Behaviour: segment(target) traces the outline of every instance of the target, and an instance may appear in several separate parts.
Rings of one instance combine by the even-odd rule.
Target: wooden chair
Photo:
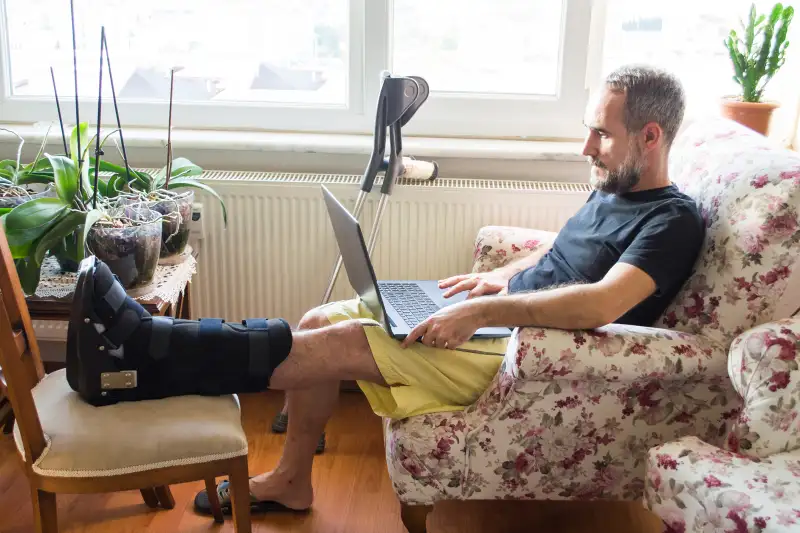
[[[5,376],[7,391],[16,419],[14,439],[25,464],[25,470],[31,489],[36,532],[57,532],[56,493],[95,493],[139,489],[148,507],[170,509],[175,506],[168,484],[205,480],[217,523],[223,521],[215,486],[217,476],[228,476],[231,482],[234,526],[237,533],[249,533],[251,529],[248,479],[247,440],[242,427],[238,401],[235,396],[215,397],[184,396],[154,401],[128,402],[99,408],[82,401],[67,383],[65,370],[45,374],[25,299],[4,232],[0,230],[0,299],[0,366]]]

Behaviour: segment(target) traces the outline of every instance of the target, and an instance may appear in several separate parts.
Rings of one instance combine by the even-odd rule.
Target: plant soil
[[[125,289],[137,288],[149,284],[153,279],[158,262],[161,240],[161,233],[160,224],[147,223],[143,224],[132,224],[119,220],[114,220],[113,224],[99,223],[92,227],[87,238],[87,245],[94,255],[109,266],[110,270],[117,276]]]

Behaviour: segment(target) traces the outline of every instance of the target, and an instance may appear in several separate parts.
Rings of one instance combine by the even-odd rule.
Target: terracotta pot
[[[721,105],[722,116],[735,121],[755,131],[764,135],[768,135],[771,117],[773,112],[780,105],[774,102],[745,102],[731,98],[723,98]]]

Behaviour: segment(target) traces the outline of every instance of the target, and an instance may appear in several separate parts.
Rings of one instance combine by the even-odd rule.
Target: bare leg
[[[310,508],[313,498],[311,476],[314,453],[320,436],[337,403],[340,379],[362,379],[385,384],[372,356],[369,346],[360,324],[354,320],[331,326],[325,315],[313,310],[302,319],[300,329],[313,331],[296,333],[291,354],[276,370],[271,379],[270,387],[288,389],[286,396],[290,422],[282,455],[276,468],[271,472],[254,477],[250,482],[250,490],[258,500],[273,500],[294,509]]]
[[[289,390],[305,389],[333,381],[348,380],[363,380],[386,385],[374,359],[362,326],[356,319],[306,331],[298,331],[293,334],[293,344],[290,354],[275,370],[270,379],[270,389]]]

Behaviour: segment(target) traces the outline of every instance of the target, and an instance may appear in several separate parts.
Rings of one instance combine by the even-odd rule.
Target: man
[[[552,244],[515,263],[489,273],[456,276],[440,282],[450,295],[469,290],[468,300],[443,309],[415,328],[402,344],[390,338],[357,301],[332,303],[308,313],[302,320],[288,358],[273,373],[269,387],[287,390],[290,422],[283,454],[275,470],[252,478],[251,490],[254,500],[276,502],[288,509],[303,510],[312,506],[311,467],[317,440],[334,408],[341,379],[356,379],[377,415],[399,418],[430,412],[461,409],[475,401],[498,371],[506,340],[468,340],[477,329],[486,326],[534,326],[573,329],[595,328],[613,322],[650,326],[665,309],[689,276],[704,238],[704,224],[693,201],[678,191],[668,177],[668,152],[683,120],[685,95],[679,82],[667,73],[647,67],[629,65],[612,72],[584,117],[588,131],[583,152],[591,164],[591,182],[595,190],[585,205],[567,223]],[[219,492],[227,504],[227,484],[222,483]],[[200,493],[197,502],[202,511],[208,499]]]
[[[634,66],[620,68],[607,77],[601,91],[587,109],[585,121],[588,131],[583,152],[591,164],[591,182],[595,189],[584,206],[566,224],[552,244],[502,269],[487,273],[456,276],[440,282],[450,295],[469,290],[468,300],[444,308],[416,327],[402,343],[392,339],[359,301],[335,302],[307,313],[289,339],[291,348],[270,367],[269,388],[286,390],[290,423],[282,456],[275,470],[251,478],[250,487],[254,510],[306,510],[312,505],[311,469],[317,442],[336,404],[340,380],[357,380],[376,414],[397,419],[430,412],[459,410],[474,402],[490,383],[501,363],[507,339],[468,340],[477,329],[486,326],[533,326],[585,330],[614,322],[650,326],[666,308],[689,275],[704,238],[704,224],[693,201],[681,193],[669,182],[667,162],[670,148],[682,121],[685,106],[683,88],[673,76],[653,68]],[[195,505],[200,512],[210,512],[206,491],[197,494]],[[224,508],[230,505],[227,481],[217,488]],[[144,333],[134,333],[132,343],[153,344]]]

